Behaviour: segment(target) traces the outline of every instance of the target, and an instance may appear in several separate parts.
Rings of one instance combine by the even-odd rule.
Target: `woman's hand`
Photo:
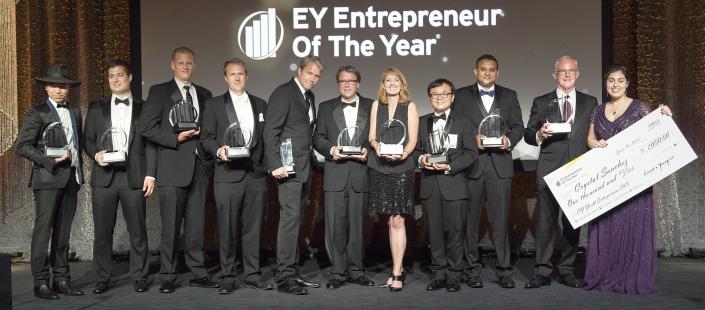
[[[671,117],[672,115],[672,113],[670,109],[667,105],[660,105],[660,109],[662,114]]]

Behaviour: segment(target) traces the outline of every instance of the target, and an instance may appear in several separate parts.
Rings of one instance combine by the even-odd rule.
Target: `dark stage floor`
[[[273,291],[241,289],[230,295],[217,295],[216,290],[182,286],[173,294],[158,294],[158,283],[153,284],[148,293],[134,293],[130,279],[126,278],[127,262],[115,262],[114,288],[102,295],[95,295],[91,293],[94,286],[95,276],[90,262],[79,262],[71,264],[75,286],[83,289],[87,295],[79,297],[63,297],[56,301],[39,300],[32,296],[32,279],[28,264],[16,264],[12,266],[13,302],[15,309],[189,309],[253,309],[257,308],[308,309],[545,309],[705,309],[705,259],[665,258],[658,261],[657,285],[660,291],[656,295],[644,296],[634,296],[583,291],[569,288],[555,282],[550,286],[533,290],[523,289],[524,284],[533,264],[533,258],[521,258],[516,261],[517,289],[503,289],[498,286],[494,274],[487,267],[482,274],[486,286],[481,289],[472,289],[464,285],[460,292],[450,294],[444,291],[428,292],[424,290],[430,276],[423,261],[414,261],[404,289],[401,293],[390,293],[387,289],[346,285],[337,290],[311,289],[309,296],[289,296]],[[303,277],[326,283],[320,267],[327,268],[326,263],[308,259],[301,269]],[[388,263],[373,263],[368,264],[368,275],[377,283],[385,281],[390,268]],[[271,264],[265,270],[267,279],[272,277]],[[184,274],[180,279],[184,286],[187,282],[188,276]],[[156,273],[157,263],[152,263],[152,270]],[[490,258],[488,266],[493,264]]]

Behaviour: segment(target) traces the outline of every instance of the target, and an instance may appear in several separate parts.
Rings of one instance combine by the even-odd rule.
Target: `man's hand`
[[[476,137],[476,142],[478,150],[484,150],[484,147],[482,145],[482,139],[486,137],[485,136],[480,134],[477,134]]]
[[[70,160],[70,151],[67,155],[60,157],[54,159],[54,163],[55,165],[60,163],[66,160]]]
[[[200,135],[200,131],[192,130],[187,130],[189,131],[184,131],[178,134],[177,141],[179,142],[183,142],[194,137],[196,137]]]
[[[421,155],[419,160],[419,164],[422,169],[432,170],[436,170],[434,166],[432,164],[428,164],[427,160],[430,155],[428,154],[424,154],[422,155]]]
[[[338,147],[333,147],[332,150],[332,155],[334,160],[339,161],[337,160],[347,159],[349,156],[345,154],[340,153],[340,148]]]
[[[283,179],[288,178],[288,174],[285,167],[281,167],[277,169],[276,169],[273,171],[271,173],[274,178],[279,180]]]
[[[552,132],[548,129],[549,123],[544,123],[538,132],[538,138],[542,141],[547,139],[551,137],[552,136]]]
[[[229,146],[225,145],[218,149],[217,153],[217,157],[221,160],[225,162],[229,161],[229,159],[227,156],[227,149],[225,149]]]
[[[434,168],[434,170],[441,171],[445,171],[449,170],[449,166],[448,164],[436,163],[432,164],[432,165]]]
[[[108,166],[110,164],[108,163],[103,162],[103,156],[107,151],[108,150],[103,150],[97,153],[96,154],[95,159],[99,166],[104,167]]]
[[[155,182],[154,180],[149,178],[145,178],[143,183],[143,187],[144,197],[146,198],[150,197],[153,193],[154,192]]]
[[[362,154],[358,155],[356,155],[350,156],[353,158],[359,161],[364,162],[368,159],[367,158],[368,152],[366,148],[362,148]]]
[[[509,147],[509,140],[507,136],[505,134],[502,138],[503,141],[502,146],[499,147],[500,150],[507,150]]]

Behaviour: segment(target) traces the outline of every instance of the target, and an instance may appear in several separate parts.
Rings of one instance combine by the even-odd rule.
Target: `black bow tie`
[[[480,96],[482,96],[486,95],[492,97],[494,97],[495,93],[495,90],[485,91],[487,90],[480,89]]]
[[[344,107],[350,107],[355,108],[357,104],[357,102],[356,101],[350,102],[341,101]]]
[[[432,118],[434,122],[441,119],[446,120],[446,114],[444,113],[439,114],[441,115],[436,115],[434,114]]]
[[[129,103],[129,98],[125,98],[124,100],[118,99],[120,98],[115,97],[114,103],[116,104],[114,105],[117,105],[121,103],[126,104],[124,105],[129,106],[130,102]]]
[[[68,108],[68,103],[64,102],[62,103],[57,103],[57,108]]]

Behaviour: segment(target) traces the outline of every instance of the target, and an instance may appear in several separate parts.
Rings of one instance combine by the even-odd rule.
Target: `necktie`
[[[570,98],[569,95],[566,95],[563,100],[563,117],[564,121],[568,121],[572,115],[572,106],[569,101],[568,99]]]
[[[350,107],[355,108],[357,104],[357,102],[356,101],[350,102],[348,102],[342,101],[343,106],[346,107]]]
[[[125,106],[129,106],[129,102],[130,103],[128,98],[126,98],[123,100],[120,99],[116,97],[114,101],[114,104],[117,105],[121,103],[127,105]]]
[[[309,90],[308,89],[305,93],[306,109],[308,111],[313,103],[313,93]]]
[[[439,114],[441,115],[436,115],[434,114],[432,118],[434,122],[438,120],[446,120],[446,114],[444,113]]]
[[[189,104],[193,105],[193,98],[191,94],[190,93],[190,86],[186,85],[183,87],[186,93],[186,100]]]
[[[492,97],[494,97],[495,93],[495,90],[486,91],[482,89],[480,89],[480,95],[482,96],[486,95]]]

